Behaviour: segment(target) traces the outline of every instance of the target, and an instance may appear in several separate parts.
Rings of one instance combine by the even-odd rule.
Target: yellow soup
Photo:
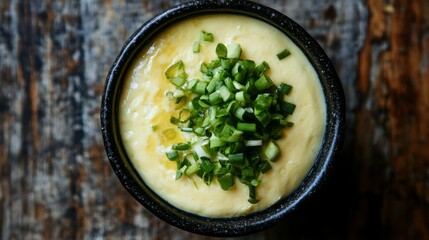
[[[137,56],[127,74],[120,99],[119,120],[121,136],[128,155],[141,177],[152,190],[171,204],[186,211],[201,215],[213,217],[225,217],[243,215],[262,210],[288,195],[296,189],[309,171],[319,151],[325,128],[326,110],[323,94],[317,74],[308,60],[299,48],[284,34],[267,23],[247,17],[238,15],[217,14],[197,17],[178,22],[162,32]],[[248,187],[235,179],[236,185],[231,190],[223,191],[215,180],[209,187],[197,176],[191,178],[185,177],[175,180],[177,167],[176,162],[168,160],[165,154],[172,144],[188,141],[190,136],[182,132],[174,125],[170,123],[170,116],[177,116],[177,107],[173,101],[165,96],[165,92],[174,90],[175,86],[166,79],[164,72],[171,64],[183,60],[189,78],[201,78],[199,67],[202,62],[209,62],[217,57],[215,51],[217,43],[227,44],[232,42],[240,44],[243,50],[241,58],[254,60],[258,64],[265,60],[270,66],[268,74],[276,85],[284,82],[294,87],[286,99],[297,105],[294,113],[287,118],[295,124],[292,128],[286,128],[284,137],[276,141],[282,152],[279,160],[271,164],[272,169],[260,176],[261,183],[256,190],[259,201],[256,205],[248,202]],[[193,53],[192,46],[202,30],[214,34],[214,43],[201,42],[200,53]],[[287,48],[292,54],[280,61],[276,54]]]

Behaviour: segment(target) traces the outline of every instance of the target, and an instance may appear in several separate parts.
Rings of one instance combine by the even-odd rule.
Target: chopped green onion
[[[237,129],[243,131],[251,132],[255,132],[256,130],[256,124],[254,123],[244,123],[241,122],[237,123]]]
[[[288,102],[285,102],[283,101],[279,104],[281,109],[285,114],[293,114],[294,111],[296,107],[296,105],[292,103]]]
[[[200,170],[200,165],[197,163],[195,163],[190,166],[186,168],[185,173],[188,176],[192,175],[193,174],[194,174]]]
[[[206,90],[207,84],[206,82],[199,81],[198,80],[194,86],[193,85],[192,92],[193,92],[197,94],[203,95],[203,93],[204,95]]]
[[[277,160],[280,154],[280,150],[278,146],[272,141],[270,141],[267,146],[264,152],[264,154],[266,158],[266,160],[271,161],[273,162]]]
[[[206,160],[203,160],[200,166],[203,171],[207,173],[209,173],[214,169],[214,165],[213,164],[209,159],[204,159]]]
[[[225,45],[221,43],[219,43],[216,48],[216,54],[219,58],[223,58],[227,56],[227,49]]]
[[[182,143],[174,144],[172,147],[173,150],[186,150],[190,149],[191,145],[188,141],[187,143]]]
[[[235,97],[236,100],[240,102],[249,102],[250,100],[250,96],[246,93],[243,91],[238,91],[240,92],[236,92]]]
[[[226,145],[226,142],[218,138],[213,135],[210,139],[209,141],[210,145],[210,148],[215,148],[220,147]]]
[[[179,157],[179,153],[176,151],[168,151],[170,152],[166,152],[166,155],[168,159],[174,161],[178,159]]]
[[[214,36],[213,38],[213,34],[205,31],[201,31],[200,36],[200,40],[202,41],[209,42],[213,42]]]
[[[199,41],[195,41],[192,48],[193,53],[199,53],[200,51],[200,43]]]
[[[261,180],[256,179],[252,179],[254,180],[251,180],[250,184],[255,187],[259,185],[261,182]]]
[[[220,186],[223,190],[227,190],[231,189],[234,185],[234,176],[230,173],[228,173],[220,177],[218,177],[218,181]]]
[[[255,70],[253,70],[257,73],[258,77],[259,75],[264,73],[270,69],[270,67],[268,63],[264,61],[262,63],[255,67]]]
[[[256,199],[255,186],[251,185],[249,185],[249,197],[248,202],[252,204],[255,204],[259,202],[259,201],[260,200]]]
[[[187,77],[187,74],[186,74],[183,61],[182,62],[181,60],[176,63],[172,65],[166,70],[165,74],[168,80],[176,86],[178,87],[182,86],[185,82]]]
[[[281,60],[289,56],[290,55],[291,55],[290,51],[288,49],[284,49],[284,50],[277,54],[278,59]]]
[[[262,161],[258,166],[258,170],[262,173],[264,173],[271,169],[272,168],[268,161]]]
[[[243,120],[243,117],[246,112],[246,110],[244,108],[240,107],[239,108],[238,107],[234,113],[234,116],[241,120]]]
[[[262,146],[262,140],[249,140],[245,142],[245,146],[248,147]]]
[[[236,153],[234,154],[229,154],[228,157],[230,163],[234,166],[238,166],[238,167],[242,165],[244,161],[244,154],[242,153]]]
[[[187,168],[187,165],[182,166],[178,171],[177,169],[175,180],[176,180],[180,179],[183,174]]]
[[[242,50],[239,43],[231,43],[226,46],[222,43],[217,43],[215,51],[217,58],[209,62],[201,63],[199,69],[202,75],[199,79],[189,79],[183,62],[179,61],[171,65],[164,73],[167,78],[177,89],[165,92],[167,97],[175,100],[180,111],[178,117],[171,116],[170,121],[177,129],[169,128],[162,132],[165,138],[171,140],[176,137],[177,130],[195,135],[198,139],[192,138],[192,142],[177,143],[171,146],[171,150],[166,152],[167,159],[177,162],[176,180],[184,175],[192,179],[194,175],[200,177],[205,184],[210,185],[215,177],[223,191],[233,188],[236,177],[243,184],[247,185],[249,189],[249,203],[255,203],[259,201],[256,197],[256,187],[261,184],[260,175],[270,170],[271,166],[270,162],[276,161],[280,155],[280,150],[274,141],[283,137],[284,128],[293,126],[292,122],[288,121],[287,117],[294,112],[296,105],[285,100],[293,87],[283,82],[277,87],[267,74],[270,67],[268,63],[263,60],[258,66],[253,60],[241,58]],[[199,40],[195,41],[191,50],[195,53],[199,53],[202,42],[213,42],[213,34],[202,31]],[[278,53],[279,59],[285,57],[291,53]]]
[[[222,103],[222,97],[220,93],[218,92],[213,92],[213,93],[209,95],[209,100],[211,105],[216,105],[220,103],[221,101]]]
[[[265,90],[272,86],[273,84],[272,80],[264,75],[263,75],[254,83],[257,90],[260,91],[260,92]]]
[[[245,167],[241,170],[241,174],[242,178],[241,178],[243,182],[250,182],[254,179],[255,175],[254,169],[251,167]]]
[[[180,129],[182,130],[180,131],[185,132],[194,132],[194,129],[190,127],[184,127]]]
[[[162,133],[163,137],[164,137],[169,140],[174,139],[176,136],[176,130],[172,128],[168,128],[170,129],[163,130]]]
[[[237,58],[241,58],[240,57],[242,50],[240,44],[236,43],[229,43],[227,47],[227,58],[233,59]]]
[[[279,87],[280,92],[286,95],[288,95],[292,89],[292,86],[285,83],[281,83]]]
[[[225,86],[222,86],[218,91],[222,98],[224,102],[226,102],[231,99],[232,95],[233,96],[229,89]]]

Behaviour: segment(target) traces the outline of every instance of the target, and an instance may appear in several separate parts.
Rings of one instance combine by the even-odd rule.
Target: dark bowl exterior
[[[215,1],[195,1],[179,5],[168,10],[145,23],[128,39],[108,74],[102,99],[101,108],[101,121],[102,133],[107,155],[113,170],[127,191],[140,203],[154,214],[164,221],[182,229],[198,234],[214,236],[240,236],[263,230],[280,221],[283,217],[296,208],[299,203],[309,197],[321,182],[332,165],[333,160],[339,151],[344,138],[345,120],[345,99],[339,78],[331,62],[317,42],[301,27],[292,20],[281,13],[265,6],[252,2],[240,0],[217,0]],[[326,128],[322,147],[312,168],[297,190],[287,197],[265,210],[243,216],[227,218],[213,218],[205,217],[186,212],[173,206],[154,193],[144,182],[133,167],[122,144],[117,119],[119,93],[122,89],[122,77],[135,56],[148,41],[169,25],[180,20],[194,16],[214,13],[226,13],[239,14],[255,18],[269,23],[287,35],[302,50],[316,70],[321,82],[326,101],[327,111],[327,117]]]

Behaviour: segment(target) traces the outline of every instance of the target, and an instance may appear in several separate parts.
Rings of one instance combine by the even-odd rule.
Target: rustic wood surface
[[[105,77],[124,40],[141,24],[156,14],[181,1],[136,0],[132,1],[94,0],[69,1],[63,0],[0,0],[0,239],[210,239],[180,230],[163,222],[142,207],[124,190],[111,169],[104,152],[100,131],[99,106]],[[326,51],[333,62],[342,81],[347,101],[347,137],[336,168],[324,186],[312,200],[278,225],[261,233],[242,237],[248,239],[429,239],[429,88],[429,0],[260,0],[259,2],[285,13],[307,29]]]

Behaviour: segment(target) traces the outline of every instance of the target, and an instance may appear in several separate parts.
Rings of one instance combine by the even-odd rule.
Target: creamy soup
[[[125,78],[119,106],[119,120],[121,136],[128,155],[134,166],[148,186],[161,197],[173,205],[188,212],[211,217],[225,217],[243,215],[262,210],[290,194],[296,189],[308,173],[319,151],[326,124],[326,108],[323,94],[317,74],[308,60],[299,48],[284,34],[270,25],[258,20],[238,15],[221,14],[196,17],[179,22],[166,29],[147,45],[135,60]],[[243,50],[241,57],[254,60],[258,64],[264,60],[271,66],[268,74],[276,85],[285,82],[293,86],[291,93],[287,96],[289,101],[296,104],[295,112],[287,118],[295,124],[292,128],[286,128],[284,137],[276,141],[281,151],[280,159],[272,164],[272,169],[260,175],[261,183],[257,188],[258,204],[248,203],[248,187],[237,180],[235,186],[231,190],[223,191],[215,180],[209,187],[198,177],[189,178],[185,177],[175,180],[177,167],[175,162],[167,159],[166,154],[172,144],[188,141],[190,136],[181,132],[176,126],[170,123],[170,117],[177,114],[177,106],[173,101],[165,96],[165,92],[174,90],[175,86],[166,79],[165,71],[171,64],[180,60],[184,62],[189,79],[202,77],[199,67],[202,62],[209,62],[217,57],[215,53],[216,43],[226,43],[240,43]],[[192,46],[202,30],[214,34],[214,43],[201,43],[199,54],[193,53]],[[276,54],[287,48],[292,54],[280,61]]]

